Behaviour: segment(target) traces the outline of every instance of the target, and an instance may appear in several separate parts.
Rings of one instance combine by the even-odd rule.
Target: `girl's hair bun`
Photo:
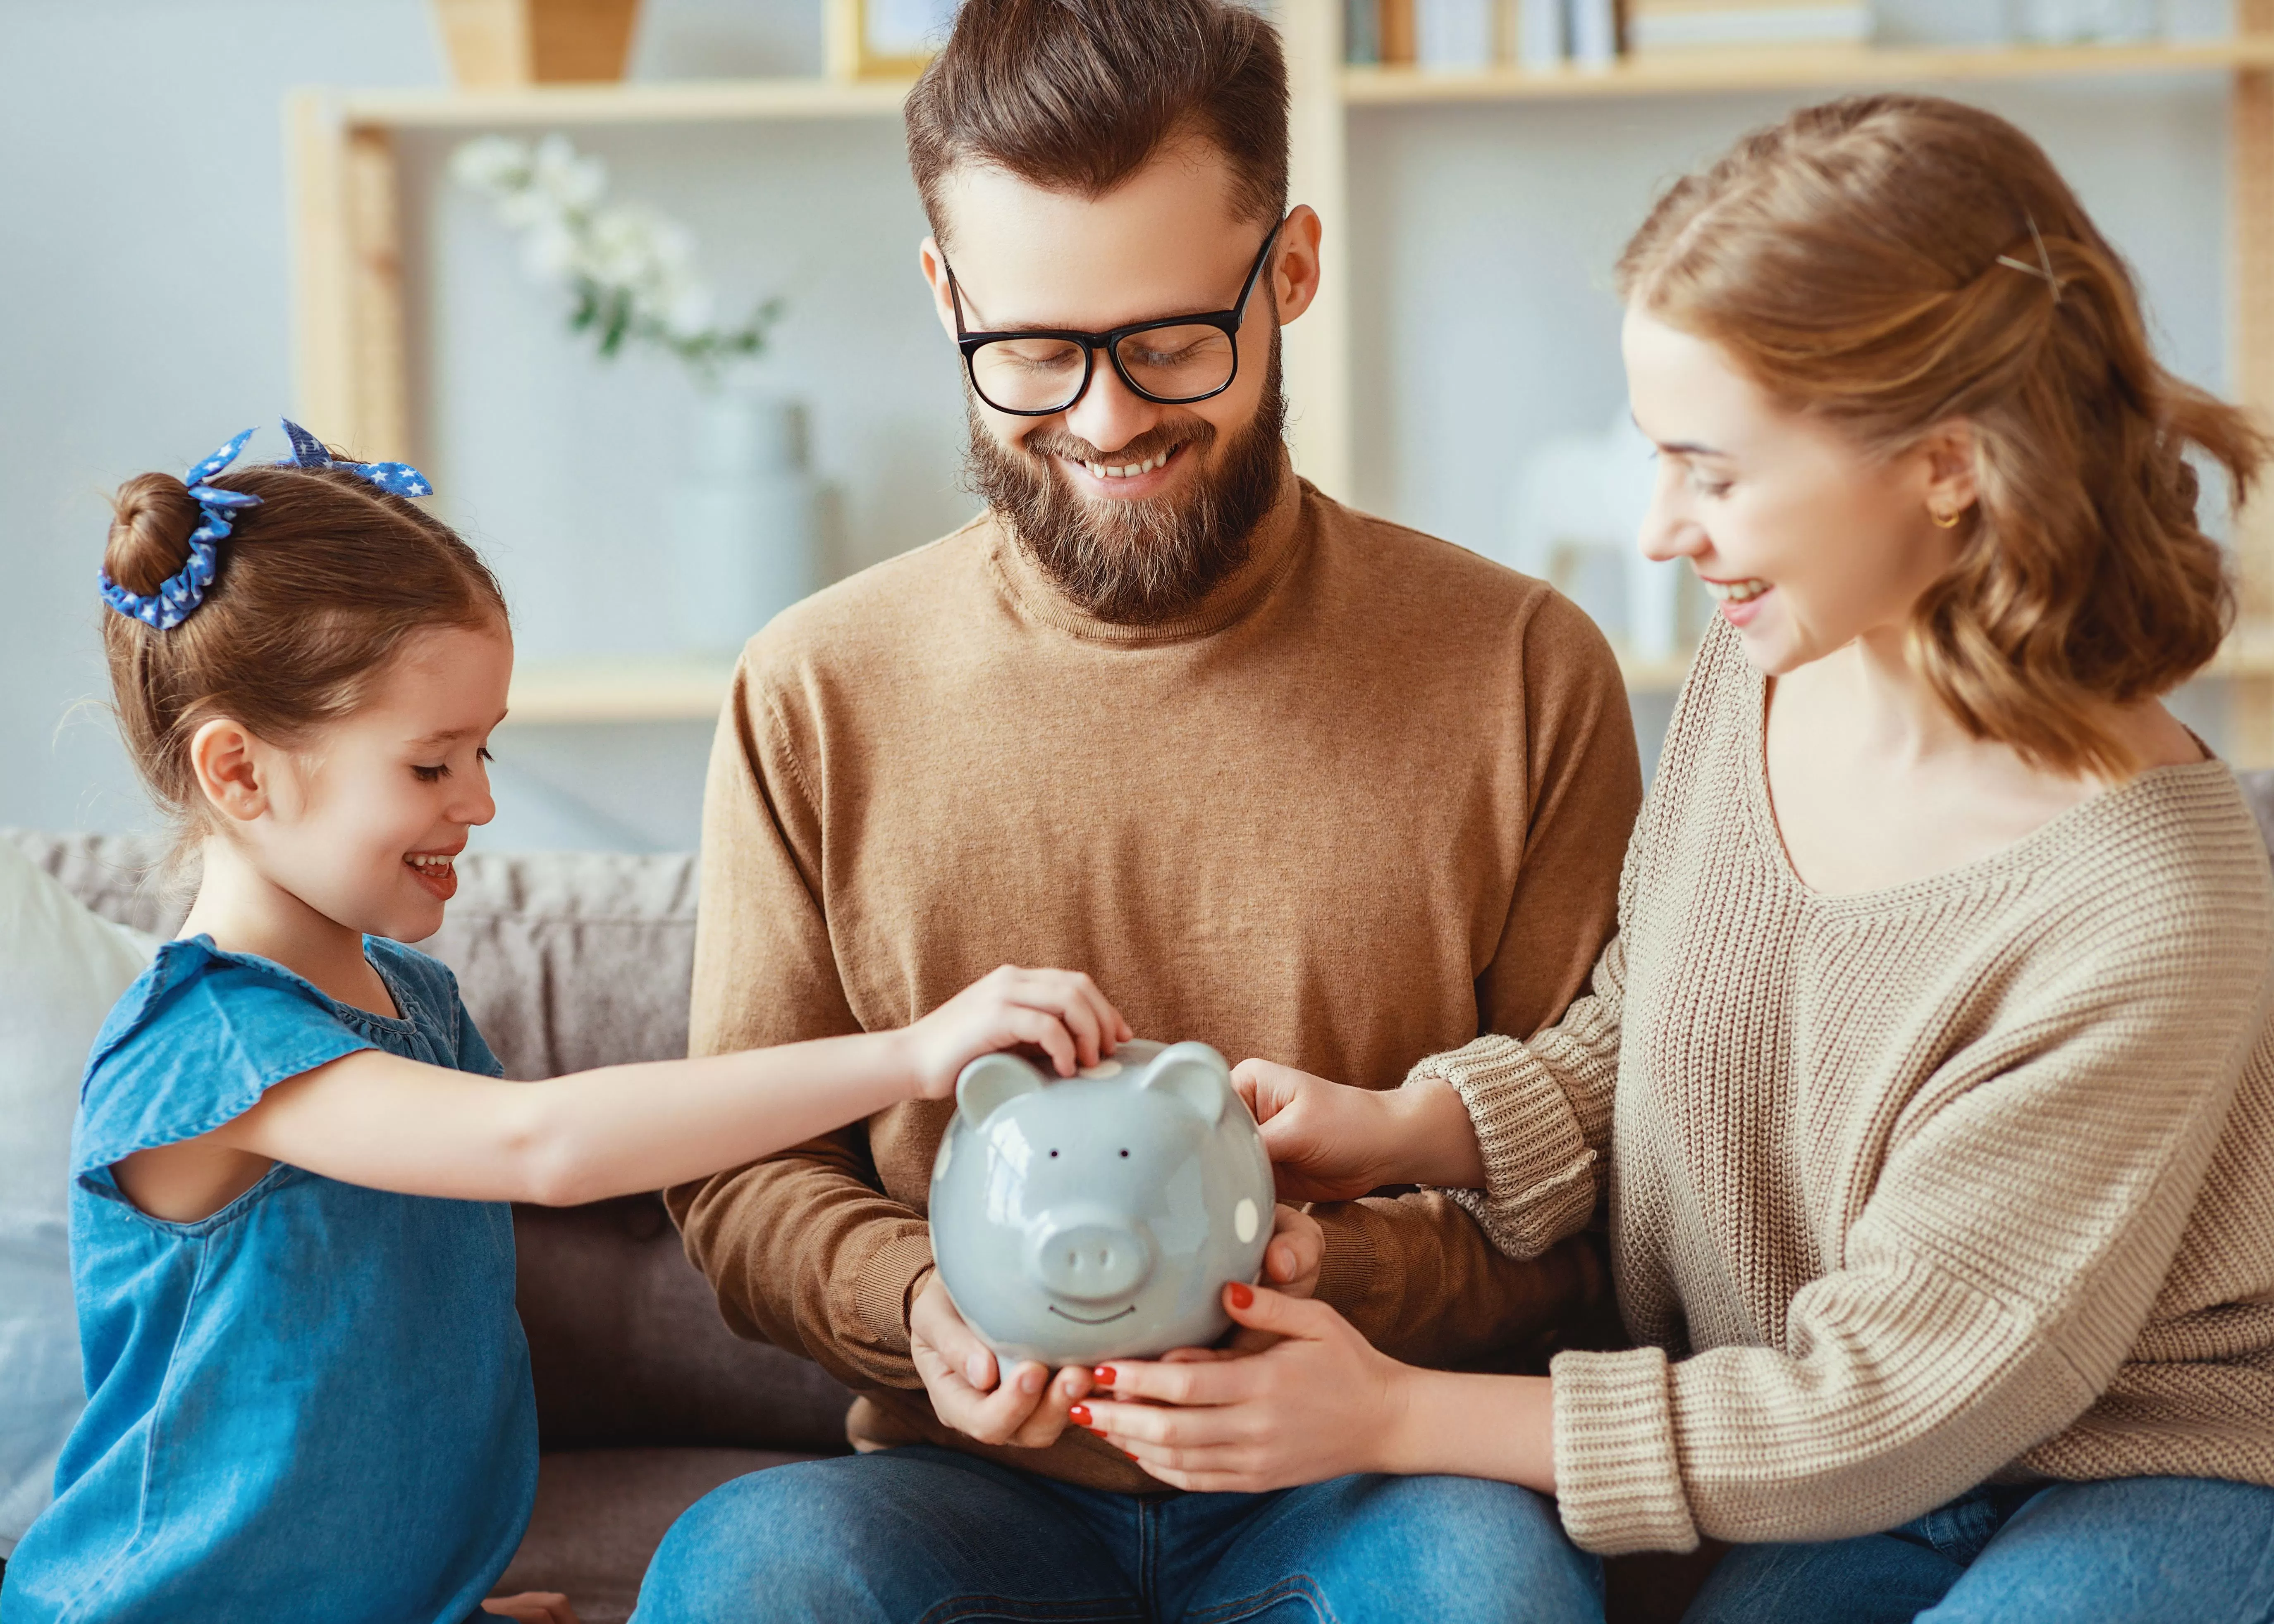
[[[102,564],[111,581],[134,593],[147,595],[184,568],[190,557],[189,538],[201,521],[201,511],[180,479],[164,473],[152,472],[137,476],[122,485],[112,500],[113,515]]]

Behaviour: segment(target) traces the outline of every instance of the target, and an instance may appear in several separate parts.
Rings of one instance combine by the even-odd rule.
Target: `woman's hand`
[[[1260,1124],[1263,1144],[1271,1159],[1279,1196],[1295,1201],[1354,1199],[1394,1179],[1384,1175],[1383,1154],[1394,1139],[1397,1125],[1391,1094],[1339,1084],[1290,1067],[1251,1057],[1232,1071],[1233,1085]]]
[[[481,1605],[481,1612],[516,1620],[516,1624],[579,1624],[566,1596],[551,1592],[523,1592],[509,1596],[486,1599]]]
[[[1354,1199],[1386,1184],[1427,1184],[1454,1188],[1483,1188],[1486,1177],[1472,1124],[1457,1091],[1442,1082],[1424,1078],[1397,1089],[1379,1091],[1342,1085],[1284,1065],[1249,1058],[1233,1071],[1234,1086],[1258,1121],[1282,1199],[1302,1201]]]
[[[1073,1420],[1100,1434],[1163,1483],[1190,1491],[1255,1492],[1387,1467],[1406,1408],[1410,1379],[1421,1374],[1375,1350],[1337,1311],[1324,1304],[1234,1282],[1225,1288],[1225,1307],[1246,1333],[1270,1338],[1276,1344],[1253,1357],[1210,1360],[1118,1361],[1096,1373],[1111,1398],[1091,1397],[1073,1409]]]
[[[1063,1077],[1099,1063],[1134,1033],[1087,974],[1052,969],[1029,970],[1005,965],[978,981],[901,1032],[920,1098],[949,1098],[963,1065],[980,1056],[1023,1043],[1045,1050]]]

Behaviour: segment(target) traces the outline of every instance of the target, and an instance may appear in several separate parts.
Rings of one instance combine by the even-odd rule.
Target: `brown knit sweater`
[[[1622,878],[1621,932],[1594,970],[1592,993],[1529,1043],[1489,1037],[1419,1066],[1463,1092],[1484,1150],[1490,1189],[1460,1196],[1510,1256],[1527,1256],[1586,1222],[1608,1166],[1615,1274],[1638,1351],[1562,1354],[1554,1361],[1555,1461],[1563,1522],[1580,1545],[1606,1553],[1722,1540],[1823,1540],[1894,1526],[1984,1480],[2196,1474],[2274,1485],[2274,1045],[2267,1028],[2274,911],[2265,846],[2226,766],[2215,762],[2151,771],[2059,816],[2003,853],[1937,877],[1861,896],[1821,897],[1803,887],[1782,854],[1762,771],[1766,685],[1725,630],[1710,638],[1683,695]]]
[[[716,740],[706,805],[691,1047],[697,1054],[906,1024],[1003,961],[1086,969],[1146,1037],[1209,1041],[1234,1060],[1254,1054],[1389,1087],[1421,1057],[1488,1032],[1533,1033],[1577,996],[1613,925],[1617,868],[1641,794],[1631,728],[1615,661],[1589,621],[1551,590],[1451,545],[1343,508],[1291,477],[1246,568],[1184,622],[1140,629],[1097,623],[1069,605],[990,519],[831,589],[780,617],[749,645]],[[850,1420],[857,1441],[933,1440],[976,1448],[936,1422],[908,1357],[907,1304],[931,1260],[924,1214],[930,1168],[949,1104],[910,1104],[790,1153],[671,1192],[671,1206],[735,1330],[805,1353],[866,1396]],[[1472,1364],[1530,1347],[1604,1281],[1593,1252],[1575,1246],[1531,1263],[1506,1258],[1450,1200],[1426,1192],[1320,1209],[1329,1240],[1320,1289],[1380,1345],[1431,1365]],[[1160,1487],[1102,1440],[1076,1429],[1052,1449],[985,1452],[1067,1479],[1133,1492]]]

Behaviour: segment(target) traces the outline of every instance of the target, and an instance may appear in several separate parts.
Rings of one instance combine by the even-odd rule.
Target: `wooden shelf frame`
[[[2238,0],[2233,40],[2056,48],[1801,48],[1670,53],[1627,59],[1601,70],[1444,71],[1344,65],[1341,0],[1276,0],[1290,67],[1293,193],[1318,208],[1327,225],[1321,297],[1303,320],[1286,328],[1284,354],[1296,466],[1328,492],[1346,497],[1353,486],[1355,387],[1348,244],[1355,229],[1347,164],[1351,111],[1630,97],[2168,75],[2217,76],[2233,84],[2230,320],[2233,382],[2240,401],[2274,424],[2274,0]],[[297,387],[301,420],[363,456],[418,458],[411,438],[395,133],[896,117],[907,81],[813,79],[659,82],[485,91],[303,90],[287,98],[286,132],[291,159]],[[724,669],[666,660],[580,663],[581,673],[532,669],[516,686],[516,712],[523,721],[628,721],[685,717],[725,691]],[[2274,496],[2244,514],[2236,538],[2244,622],[2215,672],[2232,683],[2231,753],[2240,764],[2274,766]],[[1661,689],[1679,680],[1678,667],[1662,663],[1629,668],[1630,687]]]

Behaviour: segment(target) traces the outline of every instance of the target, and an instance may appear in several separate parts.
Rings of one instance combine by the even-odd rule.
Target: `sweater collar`
[[[1171,620],[1144,625],[1126,625],[1102,620],[1070,601],[1016,539],[1009,526],[991,510],[983,517],[990,533],[987,556],[999,589],[1019,612],[1051,628],[1082,639],[1133,646],[1168,643],[1216,634],[1242,619],[1265,600],[1291,571],[1304,549],[1303,508],[1308,487],[1283,460],[1283,475],[1278,495],[1254,531],[1248,560],[1189,612]]]

